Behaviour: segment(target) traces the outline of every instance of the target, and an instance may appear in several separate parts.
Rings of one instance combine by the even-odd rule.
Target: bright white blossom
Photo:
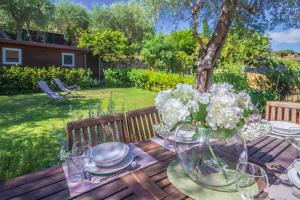
[[[159,92],[156,97],[155,99],[155,103],[156,107],[159,111],[162,110],[164,105],[169,98],[170,98],[171,94],[171,90],[165,90],[160,92]]]
[[[156,107],[161,114],[163,123],[172,128],[179,122],[191,118],[193,113],[197,113],[201,105],[205,105],[207,113],[205,117],[205,121],[201,121],[202,124],[205,124],[215,130],[219,128],[232,129],[236,128],[243,117],[244,111],[253,109],[253,105],[250,97],[246,92],[235,93],[233,86],[227,83],[223,83],[219,84],[213,84],[209,91],[205,93],[200,93],[189,85],[185,84],[178,84],[176,88],[173,91],[169,90],[159,92],[155,100]]]
[[[252,122],[244,125],[241,129],[239,133],[240,137],[245,140],[248,141],[252,141],[263,136],[268,135],[271,131],[271,126],[269,122],[265,120],[259,120],[261,121]]]
[[[211,101],[208,105],[206,109],[208,114],[207,113],[206,120],[207,124],[214,130],[216,130],[219,128],[231,129],[236,128],[236,127],[238,123],[241,119],[243,115],[243,111],[238,105],[236,96],[232,94],[215,94],[211,97]]]
[[[244,92],[241,92],[237,94],[237,97],[239,106],[243,108],[243,109],[247,109],[252,110],[254,109],[254,107],[252,103],[250,95]]]
[[[171,99],[168,99],[160,113],[161,113],[162,117],[162,121],[169,127],[172,128],[177,122],[185,120],[190,114],[189,110],[182,104],[180,100],[173,98],[169,98]]]

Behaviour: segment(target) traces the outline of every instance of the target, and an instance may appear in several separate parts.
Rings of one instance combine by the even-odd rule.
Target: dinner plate
[[[129,146],[123,143],[117,142],[110,142],[106,143],[100,144],[92,148],[91,155],[92,160],[94,161],[96,165],[103,167],[107,167],[115,165],[122,161],[125,158],[129,151]]]
[[[92,161],[85,165],[85,169],[90,173],[97,175],[105,175],[114,173],[124,169],[130,165],[133,160],[133,155],[132,151],[129,151],[128,153],[122,161],[117,164],[113,166],[107,167],[101,167],[97,166],[95,162],[93,161]]]
[[[272,132],[279,135],[299,135],[300,133],[300,125],[288,122],[282,121],[270,121],[270,123],[272,127]]]
[[[288,173],[288,177],[291,182],[297,187],[300,188],[300,178],[298,176],[297,172],[295,168],[291,168],[290,170],[289,168],[287,175]]]

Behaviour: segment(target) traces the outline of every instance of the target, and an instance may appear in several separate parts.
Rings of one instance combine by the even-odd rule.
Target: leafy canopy
[[[64,34],[65,39],[70,42],[75,42],[76,34],[77,30],[80,29],[87,29],[89,25],[89,19],[87,11],[83,6],[77,5],[70,2],[66,2],[56,5],[56,6],[54,15],[51,26],[54,31],[57,32]]]
[[[91,33],[87,32],[83,32],[79,40],[79,42],[78,46],[81,47],[90,49],[93,54],[93,55],[98,56],[101,61],[108,63],[114,63],[125,58],[128,54],[130,52],[130,46],[126,37],[123,33],[119,31],[105,30],[103,31],[98,31]]]
[[[152,20],[150,20],[145,10],[139,5],[135,3],[117,3],[112,5],[109,7],[103,6],[99,8],[98,6],[94,6],[90,14],[91,24],[91,29],[94,30],[106,30],[104,29],[118,30],[124,33],[127,38],[131,41],[136,42],[141,42],[144,37],[146,33],[152,33],[153,31],[154,24]]]

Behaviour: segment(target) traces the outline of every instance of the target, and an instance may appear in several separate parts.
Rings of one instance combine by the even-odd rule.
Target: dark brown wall
[[[1,44],[0,42],[0,52],[1,56],[0,57],[0,62],[2,66],[2,47],[13,48],[18,48],[22,49],[22,65],[25,66],[54,66],[61,66],[62,62],[62,53],[74,53],[75,55],[75,67],[84,67],[84,52],[68,50],[60,49],[50,48],[31,46],[25,46],[9,44]]]

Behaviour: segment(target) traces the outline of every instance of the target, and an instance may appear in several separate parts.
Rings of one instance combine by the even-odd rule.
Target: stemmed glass
[[[243,199],[246,200],[267,199],[267,193],[265,193],[269,186],[267,174],[265,170],[261,167],[253,163],[245,162],[241,162],[237,165],[236,174],[236,186],[238,191]]]
[[[73,145],[71,156],[73,161],[78,168],[81,169],[81,180],[82,184],[84,184],[85,176],[86,178],[84,165],[90,162],[91,150],[91,145],[89,141],[87,140],[83,140],[85,141],[75,142]]]

